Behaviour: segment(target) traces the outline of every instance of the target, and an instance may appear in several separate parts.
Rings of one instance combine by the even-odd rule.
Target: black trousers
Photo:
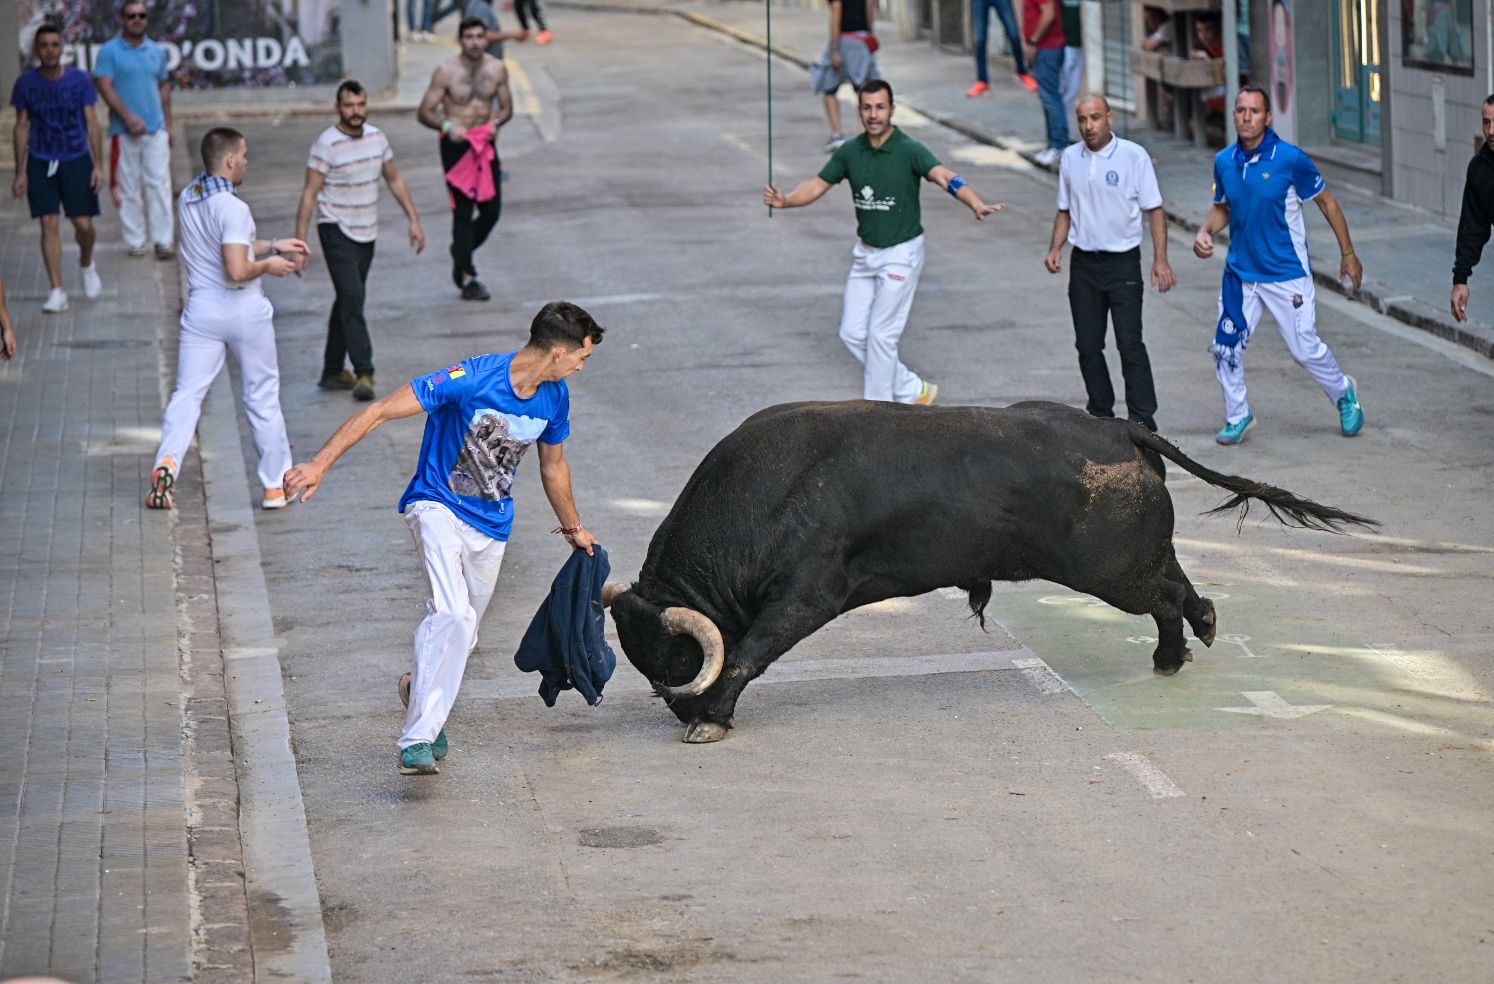
[[[496,194],[492,200],[480,202],[463,194],[448,183],[447,188],[452,203],[452,242],[450,250],[454,265],[454,272],[476,278],[473,255],[484,243],[498,222],[501,214],[501,165],[496,153],[492,163],[493,178]],[[442,135],[440,146],[443,171],[449,171],[467,151],[468,144],[451,141]]]
[[[1142,305],[1144,285],[1141,276],[1139,247],[1123,253],[1104,253],[1073,249],[1068,293],[1079,361],[1088,396],[1087,412],[1096,417],[1114,417],[1115,396],[1104,351],[1108,320],[1113,322],[1117,349],[1120,355],[1128,418],[1155,430],[1156,394],[1148,356],[1142,337]]]
[[[326,265],[334,286],[335,300],[329,317],[323,371],[325,376],[334,376],[342,371],[345,359],[351,359],[354,375],[374,375],[371,339],[364,314],[367,276],[375,253],[375,244],[359,242],[350,238],[334,223],[319,223],[317,229]]]
[[[514,0],[514,10],[524,30],[529,30],[530,24],[531,15],[541,31],[547,30],[541,7],[541,0]]]

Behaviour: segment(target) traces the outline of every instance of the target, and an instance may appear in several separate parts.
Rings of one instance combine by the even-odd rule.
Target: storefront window
[[[1472,0],[1402,0],[1401,28],[1403,61],[1408,65],[1466,74],[1473,73]]]

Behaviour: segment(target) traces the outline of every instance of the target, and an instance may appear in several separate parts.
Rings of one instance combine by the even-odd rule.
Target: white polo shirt
[[[1163,203],[1152,162],[1146,151],[1136,143],[1112,135],[1110,142],[1098,152],[1090,152],[1082,141],[1071,145],[1062,152],[1057,207],[1070,215],[1069,245],[1088,251],[1124,252],[1140,246],[1143,235],[1141,212],[1161,207]]]
[[[204,290],[261,292],[260,277],[238,285],[228,278],[222,254],[224,244],[239,244],[247,246],[252,260],[256,229],[254,220],[247,204],[232,193],[220,193],[199,201],[192,200],[193,188],[190,184],[178,198],[179,229],[178,248],[187,269],[189,288],[194,291]]]

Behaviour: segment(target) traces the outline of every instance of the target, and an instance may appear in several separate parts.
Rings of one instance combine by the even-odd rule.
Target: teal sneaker
[[[1247,432],[1255,426],[1255,421],[1253,415],[1248,413],[1246,417],[1240,421],[1235,423],[1226,422],[1225,426],[1217,433],[1215,439],[1218,444],[1228,446],[1242,443]]]
[[[439,762],[448,756],[448,742],[446,733],[443,728],[438,734],[435,739],[431,744],[431,752],[434,759]]]
[[[400,761],[399,772],[404,775],[430,775],[439,773],[439,768],[434,757],[431,744],[426,742],[421,742],[404,749],[400,754]]]
[[[1345,394],[1337,400],[1336,406],[1340,415],[1341,430],[1342,436],[1349,437],[1357,435],[1363,427],[1364,415],[1357,397],[1357,381],[1351,376],[1347,376],[1349,387]]]

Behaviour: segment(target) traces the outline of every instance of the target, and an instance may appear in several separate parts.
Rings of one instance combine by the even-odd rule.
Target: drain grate
[[[125,349],[145,347],[153,343],[142,339],[77,339],[58,343],[60,346],[78,349]]]

